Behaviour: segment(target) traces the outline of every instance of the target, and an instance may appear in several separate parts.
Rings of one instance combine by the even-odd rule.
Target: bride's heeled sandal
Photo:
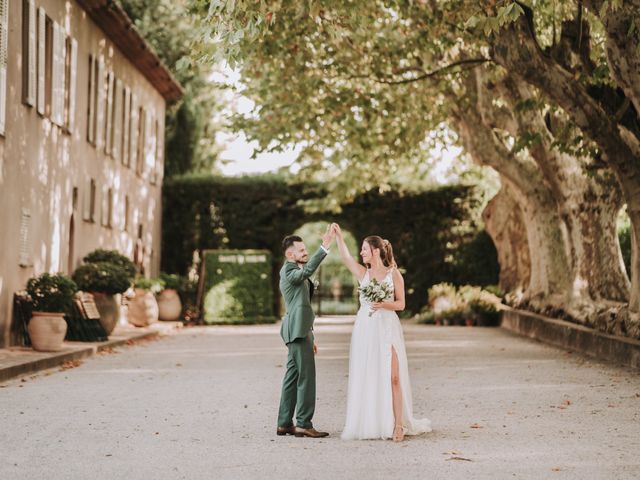
[[[401,442],[403,441],[405,436],[404,429],[402,425],[398,425],[394,427],[394,428],[392,440],[395,442]]]

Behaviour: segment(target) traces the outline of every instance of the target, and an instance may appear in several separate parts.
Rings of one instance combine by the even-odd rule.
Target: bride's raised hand
[[[332,226],[337,237],[337,238],[342,239],[343,237],[339,224],[335,223],[333,223]]]

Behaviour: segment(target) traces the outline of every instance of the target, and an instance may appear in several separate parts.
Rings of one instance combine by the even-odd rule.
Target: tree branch
[[[459,60],[430,72],[426,72],[416,77],[399,80],[391,80],[380,78],[368,77],[379,83],[393,85],[405,84],[419,81],[431,78],[459,66],[468,65],[472,65],[474,67],[481,64],[492,61],[491,59],[482,57],[480,58]]]

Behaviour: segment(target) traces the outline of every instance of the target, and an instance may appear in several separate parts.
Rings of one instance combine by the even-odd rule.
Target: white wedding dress
[[[395,348],[399,364],[399,372],[403,406],[403,426],[406,435],[416,435],[431,431],[431,422],[427,419],[417,419],[413,418],[412,396],[402,327],[396,312],[382,309],[369,316],[370,303],[360,294],[360,303],[351,338],[346,420],[341,438],[345,440],[360,439],[387,439],[392,437],[395,423],[392,398],[391,373],[392,347]],[[365,286],[370,280],[370,274],[368,269],[360,283]],[[391,270],[383,281],[388,283],[393,289],[393,280]]]

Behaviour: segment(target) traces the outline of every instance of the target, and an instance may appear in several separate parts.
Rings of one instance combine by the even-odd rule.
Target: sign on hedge
[[[273,313],[272,262],[271,252],[267,250],[205,250],[203,254],[203,317],[205,322],[209,324],[230,323],[260,323],[275,322],[276,318]]]

